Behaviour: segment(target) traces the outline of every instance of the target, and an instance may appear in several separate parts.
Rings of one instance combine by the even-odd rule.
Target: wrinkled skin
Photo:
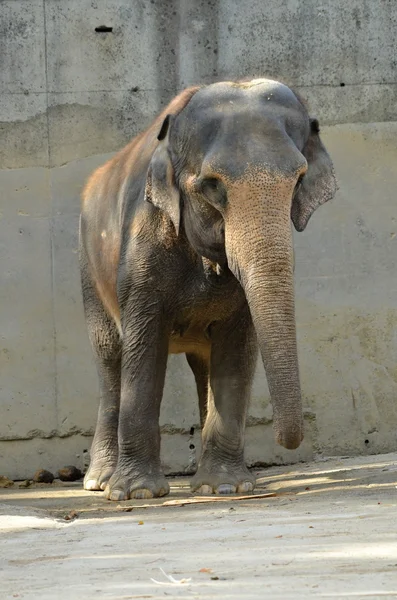
[[[239,83],[227,82],[186,90],[176,97],[148,129],[91,176],[84,191],[80,227],[80,255],[85,313],[100,380],[100,404],[89,469],[84,484],[87,490],[104,489],[108,499],[149,498],[167,494],[170,489],[161,469],[159,417],[168,353],[185,353],[197,383],[202,429],[202,454],[191,487],[197,493],[251,492],[256,482],[244,463],[244,429],[251,387],[259,347],[265,367],[274,411],[274,429],[277,442],[289,449],[297,448],[304,436],[295,328],[291,218],[296,230],[303,231],[314,209],[334,196],[336,185],[331,161],[320,140],[317,120],[310,119],[303,103],[287,86],[266,79]]]

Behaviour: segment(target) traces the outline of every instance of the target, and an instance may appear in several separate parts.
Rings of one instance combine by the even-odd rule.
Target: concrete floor
[[[259,482],[257,492],[277,492],[276,497],[179,506],[161,506],[163,500],[108,503],[100,493],[83,492],[80,484],[55,484],[22,489],[16,487],[0,490],[0,598],[79,600],[93,597],[123,600],[135,598],[234,598],[397,598],[397,454],[354,458],[343,458],[285,467],[276,467],[258,472]],[[190,497],[187,479],[172,480],[171,496],[166,500]],[[161,569],[176,580],[191,580],[184,583],[168,583]]]

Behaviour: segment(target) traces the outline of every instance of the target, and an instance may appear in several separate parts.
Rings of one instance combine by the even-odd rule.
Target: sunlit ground
[[[187,478],[171,480],[171,497],[149,501],[107,502],[100,493],[84,492],[80,482],[70,485],[60,484],[23,489],[15,487],[0,491],[0,542],[1,598],[99,598],[236,598],[397,598],[397,454],[325,461],[257,471],[258,493],[275,492],[276,497],[241,500],[236,498],[226,502],[169,507],[162,504],[165,500],[191,498]]]

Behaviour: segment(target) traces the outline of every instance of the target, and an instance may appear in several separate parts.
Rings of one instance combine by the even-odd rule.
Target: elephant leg
[[[118,427],[120,396],[121,343],[119,334],[115,323],[109,318],[102,305],[90,280],[87,270],[82,268],[82,284],[84,308],[88,332],[99,377],[100,398],[96,429],[90,452],[90,465],[84,479],[84,489],[89,490],[103,490],[116,467],[118,455],[118,441],[117,437]]]
[[[188,363],[194,375],[198,394],[200,419],[201,428],[203,429],[207,414],[207,402],[209,390],[209,359],[197,354],[188,353],[186,356]]]
[[[215,324],[211,330],[210,392],[208,396],[208,412],[202,435],[202,452],[197,472],[191,483],[191,490],[201,494],[247,492],[254,490],[255,480],[246,467],[244,459],[244,440],[246,416],[258,352],[256,336],[248,308],[244,307],[233,319],[223,323]]]
[[[169,493],[169,485],[162,471],[160,461],[160,439],[159,418],[168,354],[168,331],[162,322],[160,315],[149,313],[147,305],[127,307],[123,338],[119,427],[118,432],[118,460],[116,468],[105,490],[105,494],[108,499],[118,501],[133,498],[143,499],[163,496]]]

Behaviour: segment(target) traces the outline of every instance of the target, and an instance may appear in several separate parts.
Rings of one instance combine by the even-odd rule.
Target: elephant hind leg
[[[187,353],[186,356],[188,363],[194,375],[198,394],[200,419],[201,429],[203,429],[207,414],[208,397],[209,389],[209,367],[210,359],[197,354]]]
[[[96,429],[90,452],[91,456],[90,465],[84,479],[84,488],[88,490],[103,490],[111,476],[117,463],[118,453],[118,429],[120,398],[121,350],[121,339],[116,325],[106,312],[98,296],[94,285],[91,280],[83,250],[80,255],[84,311],[88,332],[99,377],[100,397]]]

